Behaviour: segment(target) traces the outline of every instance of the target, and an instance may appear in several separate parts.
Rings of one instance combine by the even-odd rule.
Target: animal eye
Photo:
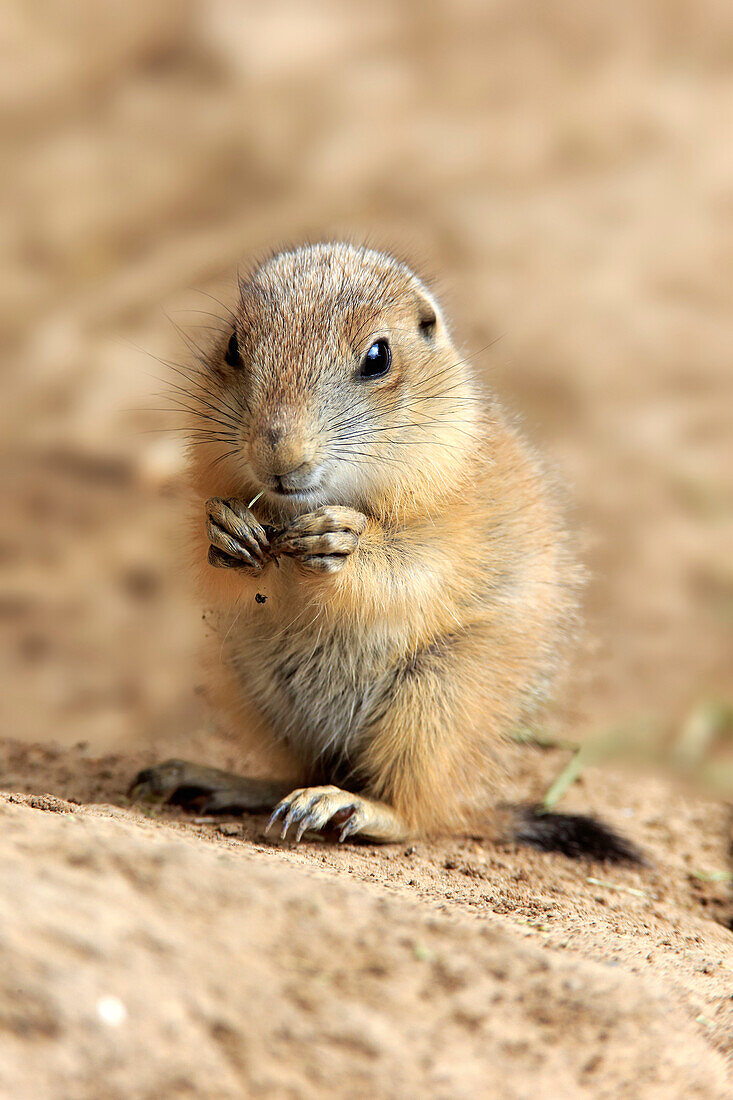
[[[391,364],[391,351],[388,343],[384,338],[374,342],[368,350],[362,361],[360,369],[360,376],[364,378],[375,378],[383,376],[389,371]]]
[[[243,361],[240,352],[236,332],[233,332],[228,342],[224,358],[226,363],[230,366],[237,368],[243,367]]]

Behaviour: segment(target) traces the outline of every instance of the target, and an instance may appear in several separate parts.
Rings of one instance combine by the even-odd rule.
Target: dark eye
[[[376,341],[371,345],[363,359],[360,368],[360,376],[364,378],[375,378],[383,376],[389,371],[391,364],[391,351],[388,343],[384,338]]]
[[[236,332],[233,332],[228,342],[224,358],[226,363],[230,366],[237,368],[243,367],[243,361],[240,352]]]

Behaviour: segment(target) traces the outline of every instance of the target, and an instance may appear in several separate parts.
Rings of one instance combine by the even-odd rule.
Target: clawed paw
[[[243,503],[234,499],[226,500],[211,498],[206,505],[207,522],[206,527],[210,543],[208,558],[210,564],[216,567],[239,569],[257,576],[273,557],[265,530],[252,513]]]
[[[272,541],[272,549],[275,554],[284,554],[297,560],[304,568],[319,572],[334,572],[342,569],[347,559],[357,548],[360,537],[366,529],[367,521],[363,514],[352,509],[338,506],[325,506],[314,512],[297,517],[288,528],[276,534]]]
[[[294,838],[298,843],[306,831],[319,831],[328,826],[339,828],[339,842],[359,832],[366,820],[365,803],[361,797],[332,786],[323,786],[295,790],[277,805],[267,825],[267,833],[278,821],[282,821],[280,838],[285,839],[291,827],[295,825]]]

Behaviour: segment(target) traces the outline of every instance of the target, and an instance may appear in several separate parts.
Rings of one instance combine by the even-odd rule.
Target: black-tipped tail
[[[588,815],[544,812],[541,807],[531,806],[515,807],[513,827],[513,839],[518,843],[528,845],[543,851],[560,853],[572,859],[592,859],[600,862],[644,864],[644,858],[639,849],[630,841],[616,833],[607,825]]]

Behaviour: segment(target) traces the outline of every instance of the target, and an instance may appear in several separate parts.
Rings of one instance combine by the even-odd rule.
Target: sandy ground
[[[724,705],[733,699],[733,379],[730,114],[733,107],[733,21],[725,3],[548,3],[370,4],[365,12],[340,4],[129,3],[117,9],[79,0],[69,21],[57,5],[11,4],[3,78],[2,341],[0,596],[1,695],[0,800],[0,1094],[22,1097],[283,1096],[729,1096],[733,1029],[733,956],[728,871],[731,736]],[[466,837],[389,849],[269,843],[262,819],[221,823],[129,808],[124,793],[136,769],[172,754],[236,767],[237,747],[208,711],[198,653],[206,627],[179,562],[185,487],[182,448],[158,380],[188,353],[171,320],[193,335],[222,316],[235,264],[282,241],[341,233],[395,245],[435,275],[475,369],[502,398],[561,472],[589,571],[586,635],[561,702],[541,732],[573,741],[642,726],[654,734],[637,752],[584,771],[560,806],[598,813],[642,846],[648,867],[610,870]],[[566,747],[508,746],[495,798],[539,798],[570,759]]]

